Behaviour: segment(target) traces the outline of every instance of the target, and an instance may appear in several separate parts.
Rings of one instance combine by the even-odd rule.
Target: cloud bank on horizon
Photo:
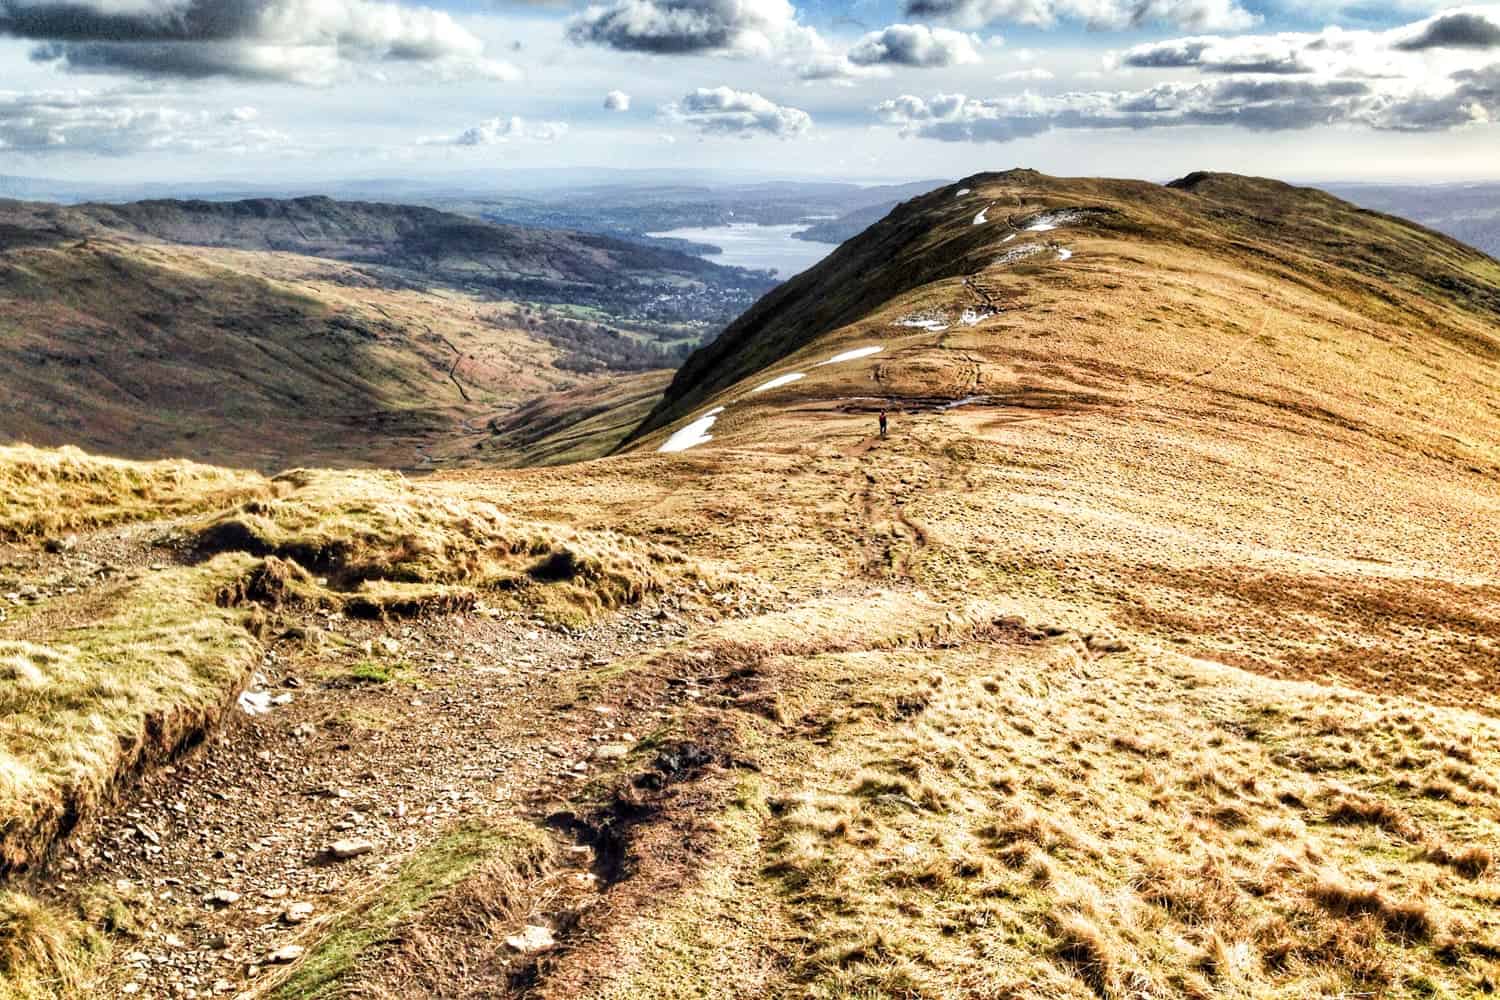
[[[678,163],[668,145],[694,139],[703,154],[782,167],[788,142],[837,164],[856,149],[869,161],[917,156],[940,163],[943,149],[1067,142],[1085,150],[1118,136],[1151,133],[1183,153],[1276,131],[1314,135],[1329,150],[1395,134],[1476,147],[1500,139],[1500,5],[1412,8],[1249,6],[1239,0],[874,0],[859,6],[860,19],[783,0],[606,0],[569,7],[520,4],[493,12],[395,0],[0,0],[0,171],[42,163],[208,161],[230,153],[293,162],[376,160],[397,166],[431,162],[591,163],[607,148],[611,165]]]

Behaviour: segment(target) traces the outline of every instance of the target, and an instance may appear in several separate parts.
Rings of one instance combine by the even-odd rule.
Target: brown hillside
[[[6,549],[15,601],[0,629],[0,689],[22,706],[5,747],[31,781],[7,801],[56,801],[70,747],[111,775],[84,729],[54,724],[53,703],[136,733],[142,715],[180,704],[209,740],[94,802],[96,817],[0,895],[0,998],[218,990],[248,999],[443,997],[768,1000],[1479,997],[1500,989],[1500,399],[1499,263],[1426,230],[1272,181],[1204,174],[1171,186],[1014,173],[978,175],[912,201],[768,298],[686,366],[626,453],[570,466],[445,471],[409,484],[392,475],[297,472],[226,512],[85,533],[73,544]],[[251,650],[266,711],[216,721]],[[571,430],[555,397],[533,411],[566,448]],[[170,510],[200,511],[203,479],[194,474]]]

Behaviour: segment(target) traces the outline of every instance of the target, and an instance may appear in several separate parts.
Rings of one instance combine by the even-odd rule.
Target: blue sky
[[[1500,6],[1263,3],[1252,0],[867,0],[585,0],[536,3],[422,3],[404,0],[0,0],[0,172],[81,180],[319,180],[356,177],[433,177],[512,167],[723,167],[785,176],[872,179],[945,177],[1024,164],[1058,174],[1170,177],[1196,169],[1228,169],[1305,180],[1492,179],[1500,172]]]

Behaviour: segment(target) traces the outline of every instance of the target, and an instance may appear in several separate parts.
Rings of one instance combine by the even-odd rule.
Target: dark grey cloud
[[[1500,17],[1492,17],[1477,12],[1459,11],[1440,15],[1425,23],[1417,33],[1396,43],[1394,47],[1399,50],[1411,52],[1439,48],[1478,49],[1500,48]]]
[[[786,0],[619,0],[604,6],[592,6],[570,20],[566,31],[570,40],[579,45],[596,45],[623,51],[673,55],[713,53],[739,55],[767,55],[793,37],[809,33],[796,23],[796,9]]]
[[[31,57],[71,71],[195,79],[214,77],[326,84],[351,65],[376,62],[441,65],[445,73],[497,77],[515,76],[513,68],[483,58],[483,43],[443,11],[380,0],[163,0],[154,5],[124,4],[109,0],[0,0],[0,34],[38,42]]]
[[[127,8],[119,9],[76,2],[47,3],[18,0],[0,0],[0,32],[22,38],[51,41],[112,42],[221,41],[244,38],[254,34],[261,15],[262,4],[254,0],[210,0],[154,9]]]
[[[1257,37],[1227,38],[1210,36],[1206,37],[1176,39],[1144,44],[1128,50],[1121,59],[1121,64],[1129,67],[1159,69],[1192,68],[1202,72],[1223,74],[1250,73],[1288,75],[1312,73],[1315,69],[1301,57],[1298,43],[1277,37]]]
[[[853,64],[859,66],[892,65],[909,67],[932,68],[980,62],[974,39],[970,36],[950,29],[934,28],[919,24],[896,24],[866,34],[848,51],[847,58]]]

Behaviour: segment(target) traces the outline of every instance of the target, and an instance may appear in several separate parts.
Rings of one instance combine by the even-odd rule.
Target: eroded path
[[[75,832],[45,875],[28,880],[28,890],[65,907],[103,886],[133,914],[128,939],[117,947],[107,995],[225,996],[274,984],[287,945],[341,912],[352,898],[397,877],[406,858],[430,848],[464,823],[523,816],[533,823],[671,717],[673,706],[702,695],[693,683],[642,686],[628,672],[601,684],[618,662],[673,643],[723,612],[697,593],[662,596],[576,629],[550,624],[541,617],[480,607],[471,613],[379,622],[353,620],[325,610],[285,607],[269,611],[263,658],[250,686],[218,730],[172,765],[150,771],[120,795],[120,804]],[[93,533],[60,552],[8,551],[6,570],[34,583],[19,585],[4,634],[12,638],[54,633],[97,615],[117,589],[189,557],[174,545],[176,525],[161,523]],[[559,851],[572,841],[559,833]]]

